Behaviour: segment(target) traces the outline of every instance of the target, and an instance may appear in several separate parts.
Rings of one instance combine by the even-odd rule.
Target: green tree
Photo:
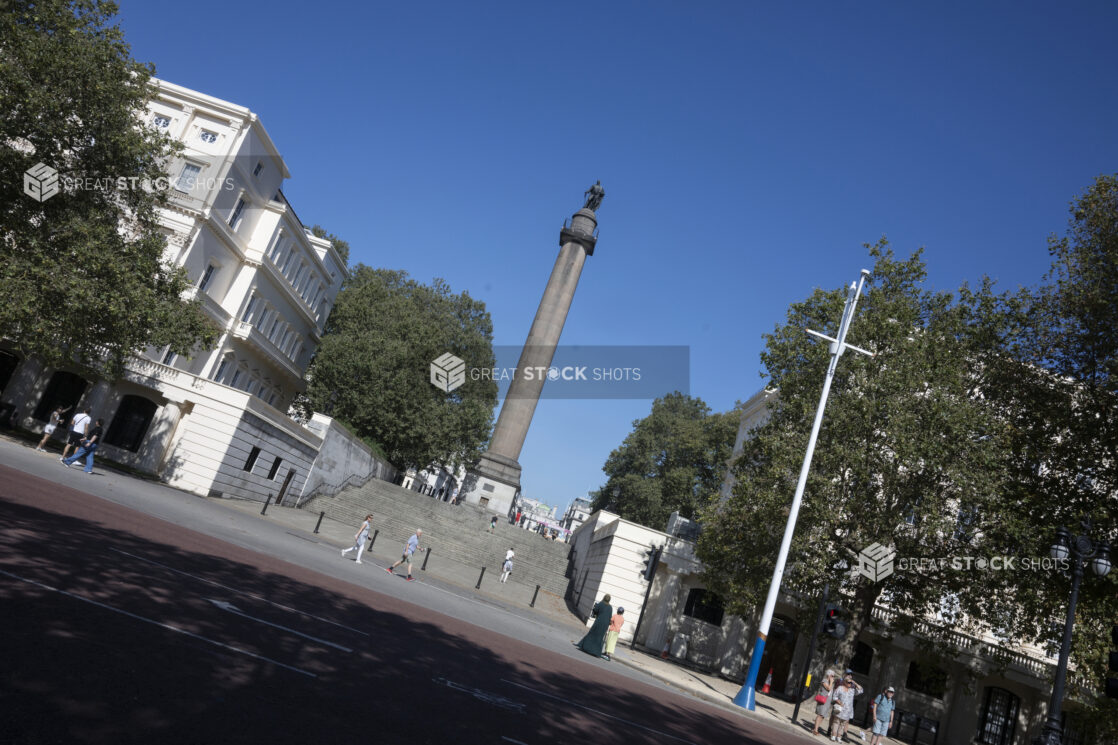
[[[475,463],[490,435],[497,392],[496,382],[467,375],[464,384],[447,393],[430,383],[430,364],[448,351],[466,362],[467,368],[493,368],[492,323],[483,303],[465,293],[453,294],[446,282],[436,279],[431,286],[420,284],[404,272],[372,268],[358,263],[347,278],[328,321],[325,335],[310,368],[304,408],[331,413],[359,433],[377,442],[394,465],[421,468],[437,462],[450,466]]]
[[[662,529],[673,510],[688,518],[718,490],[731,454],[737,427],[737,415],[713,413],[701,399],[675,392],[654,401],[650,415],[633,423],[633,430],[619,447],[611,453],[602,470],[609,476],[606,484],[593,495],[593,509],[606,509],[634,522]]]
[[[189,286],[185,273],[163,262],[165,239],[157,223],[157,210],[167,191],[142,185],[157,184],[175,147],[169,138],[142,123],[141,115],[153,92],[149,82],[153,69],[133,60],[120,28],[113,23],[116,4],[94,0],[24,0],[8,4],[0,16],[0,234],[0,333],[25,354],[35,354],[51,365],[74,364],[115,377],[128,356],[148,345],[169,346],[177,353],[188,354],[196,344],[210,344],[217,334],[196,303],[184,303],[180,297]],[[63,190],[41,202],[23,193],[23,173],[40,162],[57,170]]]
[[[1025,546],[1043,557],[1059,524],[1078,534],[1082,520],[1091,520],[1090,535],[1118,543],[1118,330],[1118,177],[1103,175],[1072,203],[1067,235],[1048,239],[1052,268],[1039,288],[1022,290],[1005,302],[1018,321],[1006,341],[1007,354],[997,359],[989,394],[1008,414],[1012,447],[1011,474],[1004,497],[1013,508],[986,527],[983,538],[990,550],[1010,552]],[[1007,575],[997,592],[967,594],[969,612],[999,616],[1015,635],[1039,641],[1059,642],[1070,594],[1070,580],[1061,572],[1039,572],[1022,584]],[[1071,660],[1078,674],[1070,679],[1069,693],[1088,701],[1102,689],[1110,625],[1118,616],[1118,570],[1101,580],[1088,570],[1081,587]],[[1118,742],[1118,702],[1100,699],[1093,712],[1100,727],[1109,722],[1109,737]],[[1101,730],[1095,739],[1107,742]]]
[[[868,624],[878,599],[901,611],[890,622],[891,631],[906,634],[926,615],[944,614],[949,622],[958,608],[943,603],[975,576],[952,571],[898,572],[876,583],[850,571],[858,552],[874,543],[895,548],[899,557],[957,556],[972,536],[967,528],[974,516],[995,514],[1004,471],[1004,446],[995,409],[979,393],[984,383],[982,360],[991,353],[1001,322],[988,284],[974,292],[964,287],[957,297],[923,288],[926,274],[921,252],[900,261],[883,241],[869,249],[875,266],[851,326],[848,342],[876,353],[872,358],[848,352],[839,362],[782,583],[785,590],[814,599],[828,582],[832,593],[850,613],[849,630],[837,649],[838,659],[851,659],[858,634]],[[767,336],[762,361],[769,384],[780,391],[769,421],[753,432],[733,468],[738,481],[729,500],[706,508],[698,548],[711,588],[723,595],[732,611],[749,617],[766,595],[827,367],[829,349],[804,333],[807,328],[834,334],[846,296],[845,290],[819,291],[791,306],[786,323]]]
[[[336,235],[327,231],[326,229],[316,223],[311,229],[311,233],[317,237],[329,240],[342,259],[344,263],[348,264],[350,251],[350,244]]]

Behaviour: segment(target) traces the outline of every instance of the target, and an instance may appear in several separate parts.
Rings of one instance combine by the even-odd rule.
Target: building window
[[[944,697],[946,691],[947,675],[946,671],[936,665],[918,662],[914,660],[910,663],[906,680],[905,687],[910,690],[940,699]]]
[[[238,368],[234,373],[228,385],[231,387],[236,388],[242,376],[242,371]]]
[[[138,451],[156,411],[157,405],[144,397],[133,395],[127,395],[123,397],[105,436],[105,443],[134,452]]]
[[[856,645],[854,654],[849,665],[851,670],[856,673],[863,675],[868,675],[871,667],[874,654],[874,649],[868,645],[859,641]]]
[[[200,134],[200,139],[204,142],[211,144],[215,143],[217,139],[217,134],[213,132],[206,130],[202,130]]]
[[[702,588],[694,588],[689,592],[684,611],[684,615],[692,617],[704,622],[717,626],[721,626],[724,614],[724,604],[718,596]]]
[[[306,269],[306,264],[301,264],[292,282],[293,287],[297,287]]]
[[[65,416],[70,417],[77,413],[77,406],[88,385],[86,380],[73,373],[62,371],[58,371],[53,374],[33,414],[33,418],[40,421],[49,421],[51,412],[59,405],[71,409]]]
[[[153,119],[153,123],[157,128],[161,129],[165,129],[169,128],[170,120],[168,117],[161,115],[155,115]]]
[[[238,200],[229,220],[229,224],[235,231],[238,227],[246,204],[245,199],[242,198]]]
[[[255,177],[259,176],[263,168],[262,162],[258,162],[255,167],[252,175]]]
[[[295,247],[293,246],[291,251],[288,254],[280,271],[286,277],[289,268],[295,255]]]
[[[261,448],[254,446],[251,450],[249,455],[243,467],[243,471],[247,472],[251,472],[261,452]]]
[[[175,183],[175,189],[182,192],[191,192],[196,184],[201,170],[200,166],[188,163],[185,163]]]
[[[268,404],[270,405],[274,405],[276,399],[276,395],[273,391],[269,396],[268,400]]]
[[[256,320],[254,326],[263,333],[263,329],[268,320],[273,312],[273,308],[267,307],[264,310]]]
[[[267,476],[268,480],[273,480],[282,462],[282,457],[276,457],[271,467]]]
[[[227,357],[221,361],[212,379],[216,382],[222,382],[222,379],[228,367],[229,361]]]
[[[1010,745],[1014,739],[1014,732],[1020,701],[1018,697],[1009,691],[995,687],[987,687],[981,714],[978,742],[988,745]]]
[[[167,365],[172,365],[174,362],[177,356],[169,347],[165,353],[162,359],[162,364]]]
[[[269,256],[273,263],[274,264],[278,265],[283,249],[285,242],[285,236],[281,232],[277,237],[270,253]]]
[[[209,264],[203,274],[198,286],[199,292],[205,292],[208,287],[216,269],[215,265]]]
[[[254,294],[249,301],[241,318],[241,322],[248,322],[252,315],[255,309],[259,299],[259,297]]]

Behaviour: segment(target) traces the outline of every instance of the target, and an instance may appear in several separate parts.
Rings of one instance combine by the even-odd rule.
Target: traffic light
[[[655,574],[660,558],[662,551],[662,547],[650,547],[645,555],[644,568],[641,575],[647,580],[651,580]]]
[[[1105,682],[1105,695],[1110,698],[1118,699],[1118,624],[1112,626],[1111,636],[1113,648],[1108,654],[1108,672],[1114,674],[1114,677],[1108,676]]]
[[[836,604],[828,603],[825,607],[824,613],[823,628],[824,633],[835,638],[841,638],[845,637],[847,630],[847,623],[842,619],[843,609]]]

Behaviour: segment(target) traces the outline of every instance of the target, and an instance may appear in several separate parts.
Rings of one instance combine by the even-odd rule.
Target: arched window
[[[58,371],[53,374],[33,414],[34,419],[45,422],[49,420],[51,412],[58,406],[71,407],[65,415],[68,419],[76,413],[76,407],[88,384],[86,380],[75,374],[63,371]]]
[[[874,649],[860,640],[856,645],[854,655],[849,664],[850,668],[856,673],[868,676],[874,655]]]
[[[105,436],[105,443],[137,453],[158,407],[155,403],[141,396],[135,395],[126,395],[122,399]]]
[[[985,693],[978,735],[978,742],[988,745],[1010,745],[1014,739],[1014,730],[1021,700],[1014,694],[1004,689],[996,687],[987,687]]]

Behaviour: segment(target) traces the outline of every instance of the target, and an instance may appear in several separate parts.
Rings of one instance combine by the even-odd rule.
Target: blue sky
[[[886,235],[900,255],[925,246],[930,286],[948,290],[990,274],[1006,289],[1038,283],[1049,265],[1045,238],[1065,230],[1068,203],[1099,174],[1118,172],[1118,5],[1108,2],[899,3],[895,2],[496,2],[242,3],[196,0],[187,6],[122,0],[120,19],[136,59],[154,62],[160,77],[251,108],[259,115],[294,174],[284,191],[306,224],[320,223],[352,243],[352,262],[403,269],[424,282],[438,276],[485,302],[493,317],[496,345],[523,344],[557,251],[558,230],[597,178],[606,189],[596,253],[588,260],[562,338],[562,344],[672,344],[691,348],[691,392],[722,411],[759,390],[762,336],[783,320],[788,305],[818,288],[847,285],[869,261],[862,245]],[[652,402],[543,400],[539,405],[521,457],[524,494],[561,506],[603,483],[601,465]]]

